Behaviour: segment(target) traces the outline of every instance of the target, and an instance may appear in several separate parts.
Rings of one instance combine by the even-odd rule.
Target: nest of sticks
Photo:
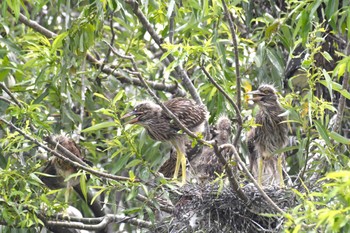
[[[279,232],[282,230],[284,218],[278,214],[276,210],[267,202],[254,185],[248,184],[241,190],[249,197],[249,203],[244,202],[238,195],[229,188],[225,187],[220,190],[217,185],[209,185],[203,186],[194,184],[190,184],[183,187],[182,193],[177,202],[173,220],[166,228],[159,231],[162,232],[239,232],[243,233],[264,232]],[[283,210],[287,210],[291,207],[295,206],[296,200],[294,193],[288,189],[280,189],[277,187],[269,187],[264,189],[267,195]]]

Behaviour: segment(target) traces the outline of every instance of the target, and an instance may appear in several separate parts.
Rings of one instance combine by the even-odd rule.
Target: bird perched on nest
[[[287,118],[283,116],[284,110],[279,103],[275,88],[271,85],[265,85],[260,86],[257,90],[249,93],[253,95],[252,100],[260,106],[255,121],[258,126],[250,130],[247,135],[249,155],[250,165],[252,173],[258,181],[259,185],[278,184],[282,187],[284,186],[283,173],[283,154],[276,154],[275,151],[284,147],[285,147],[288,142],[288,125],[284,122]]]
[[[177,159],[173,178],[177,179],[179,168],[182,167],[182,183],[186,183],[186,163],[185,150],[186,134],[178,133],[181,129],[163,110],[159,105],[149,101],[138,104],[133,110],[122,117],[124,119],[133,116],[135,117],[127,122],[126,123],[132,124],[138,124],[144,127],[153,140],[164,141],[169,141],[175,147],[177,154]],[[164,105],[178,118],[181,123],[194,133],[201,132],[203,128],[203,123],[205,122],[207,113],[205,106],[196,104],[191,100],[184,98],[175,98],[164,102]]]
[[[40,178],[50,189],[58,189],[67,187],[71,187],[80,183],[79,178],[72,178],[68,180],[70,181],[65,181],[69,176],[77,172],[77,170],[72,164],[57,157],[53,156],[47,163],[45,167],[42,172],[51,176],[47,176],[41,175]],[[65,136],[61,135],[59,136],[53,137],[53,140],[68,150],[78,158],[91,165],[91,162],[84,159],[79,148],[75,142],[75,141]],[[55,149],[52,145],[50,149]]]
[[[221,174],[223,171],[223,166],[214,153],[213,148],[208,146],[204,146],[202,153],[198,155],[190,162],[198,178],[201,183],[215,179],[217,176],[217,174]],[[225,116],[221,116],[217,121],[216,125],[212,128],[211,133],[211,140],[215,140],[218,146],[225,144],[230,142],[231,132],[231,122],[229,118]],[[227,153],[227,151],[223,151],[222,153]]]

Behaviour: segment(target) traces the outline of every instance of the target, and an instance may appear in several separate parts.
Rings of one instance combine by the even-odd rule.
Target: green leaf
[[[98,97],[105,100],[109,102],[109,99],[103,95],[99,93],[94,93],[94,96]]]
[[[317,130],[321,136],[325,141],[328,144],[326,145],[331,145],[330,139],[326,128],[318,121],[316,120],[314,120],[314,124],[315,124]]]
[[[127,164],[125,168],[128,169],[137,165],[141,163],[143,161],[140,159],[136,159],[134,160],[133,160]]]
[[[333,81],[331,81],[331,85],[332,89],[338,92],[344,96],[345,98],[350,99],[350,93],[341,86],[343,85],[340,85],[340,84]],[[327,84],[328,85],[330,85],[326,83],[328,82],[324,80],[320,80],[319,83],[320,83],[326,87],[328,88]]]
[[[326,178],[333,179],[345,178],[349,179],[350,175],[350,171],[343,170],[341,171],[337,171],[328,173],[326,176]]]
[[[105,128],[114,127],[116,126],[115,122],[111,121],[107,121],[109,122],[103,122],[92,126],[81,131],[85,133],[88,132],[99,130]]]
[[[98,191],[97,191],[92,199],[90,204],[94,204],[93,203],[97,197],[99,197],[103,192],[107,190],[107,188],[102,188]]]
[[[122,99],[125,94],[124,90],[120,90],[117,95],[113,98],[112,103],[113,106],[115,106],[118,101]]]
[[[6,1],[8,5],[11,9],[12,10],[13,10],[16,20],[17,19],[19,18],[20,10],[20,4],[21,4],[19,0],[8,0]]]
[[[126,210],[123,211],[125,215],[126,214],[132,214],[137,213],[142,211],[142,208],[140,207],[133,207],[135,208],[130,208]]]
[[[69,35],[69,32],[64,32],[60,34],[59,34],[55,39],[53,42],[51,47],[52,51],[53,52],[54,52],[58,49],[62,47],[62,43],[65,38]]]
[[[85,200],[87,200],[87,191],[86,178],[85,174],[81,174],[80,177],[80,184],[81,190]]]
[[[334,140],[340,143],[349,145],[350,143],[350,139],[346,138],[339,134],[333,131],[329,133],[329,136]]]

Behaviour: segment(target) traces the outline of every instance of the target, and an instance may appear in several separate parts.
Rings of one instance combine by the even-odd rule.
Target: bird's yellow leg
[[[175,180],[177,179],[179,170],[181,160],[180,162],[180,156],[181,152],[180,154],[179,150],[177,150],[177,157],[176,162],[175,169],[173,177],[174,181]]]
[[[258,174],[257,181],[260,187],[261,185],[262,187],[262,183],[263,169],[263,160],[261,156],[259,156],[258,159]]]
[[[283,171],[282,160],[282,156],[278,156],[277,161],[277,169],[280,180],[280,187],[283,188],[285,187],[283,176]]]
[[[181,157],[180,159],[181,163],[182,171],[182,184],[185,184],[186,182],[186,158],[184,154],[182,153],[180,153]]]

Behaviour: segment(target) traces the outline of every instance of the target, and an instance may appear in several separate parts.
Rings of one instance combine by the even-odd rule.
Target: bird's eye
[[[268,90],[264,90],[263,93],[265,94],[269,94],[269,91]]]

